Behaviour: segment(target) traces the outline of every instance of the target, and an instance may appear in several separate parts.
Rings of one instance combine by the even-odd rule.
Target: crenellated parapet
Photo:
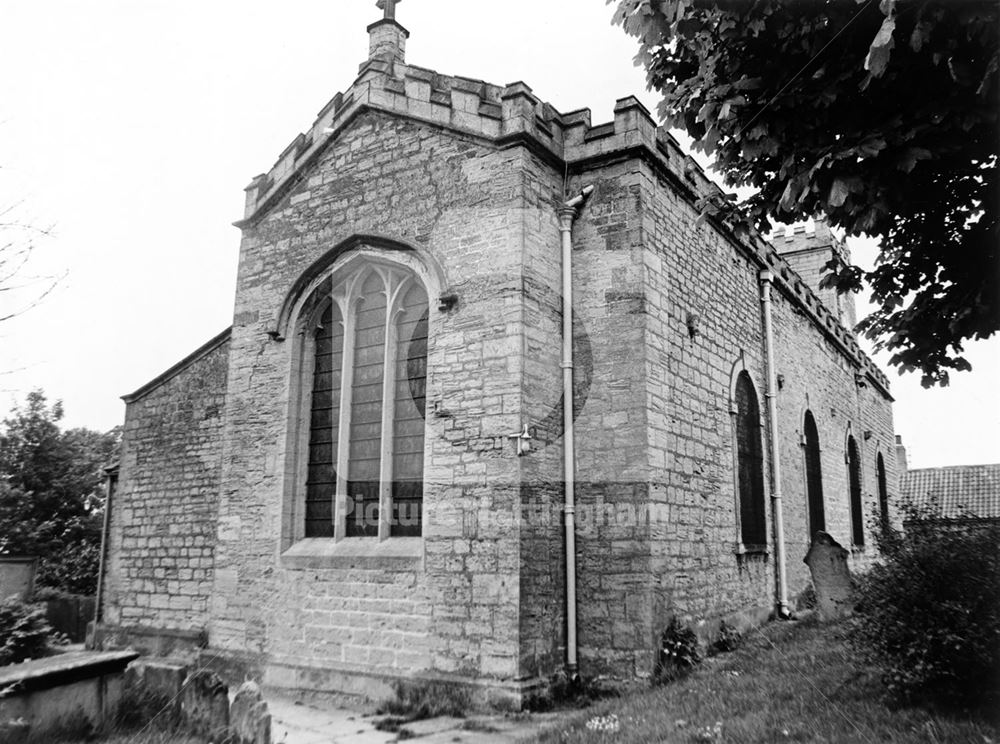
[[[659,127],[648,110],[633,96],[617,100],[612,121],[593,125],[589,108],[564,114],[537,97],[523,81],[500,87],[480,80],[445,75],[407,64],[390,54],[372,57],[361,65],[357,79],[347,91],[335,95],[319,112],[312,126],[289,144],[269,171],[254,178],[246,189],[245,218],[235,224],[242,228],[254,224],[286,194],[309,165],[359,115],[370,110],[415,120],[503,148],[523,146],[560,171],[578,175],[607,163],[639,158],[691,202],[715,198],[726,199],[723,192],[665,128]],[[802,279],[782,253],[754,229],[745,237],[737,237],[723,222],[712,220],[713,224],[763,268],[773,270],[778,288],[810,317],[827,338],[845,354],[855,367],[860,385],[868,381],[889,396],[889,380],[862,351],[853,332],[848,330]],[[804,232],[797,240],[817,240]]]
[[[783,234],[774,235],[773,242],[782,254],[788,254],[821,249],[828,249],[845,264],[850,264],[850,253],[845,242],[834,235],[827,222],[823,219],[816,219],[814,229],[810,231],[806,225],[800,225],[788,226]]]

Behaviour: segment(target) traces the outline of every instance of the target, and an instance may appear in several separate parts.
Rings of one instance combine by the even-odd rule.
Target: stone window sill
[[[280,565],[284,568],[316,569],[323,568],[381,570],[413,570],[422,568],[424,553],[423,539],[418,537],[398,537],[380,541],[376,538],[347,538],[337,541],[331,538],[306,538],[295,543],[280,556]]]
[[[770,552],[767,545],[745,545],[742,543],[736,543],[734,546],[734,553],[738,556],[748,556],[752,555],[767,556]]]

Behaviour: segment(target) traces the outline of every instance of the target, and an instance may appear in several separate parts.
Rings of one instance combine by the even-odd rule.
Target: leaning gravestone
[[[254,681],[247,681],[242,684],[236,693],[230,709],[230,733],[233,744],[271,744],[271,717],[269,713],[267,704],[264,700],[259,686]]]
[[[848,551],[826,532],[818,531],[804,560],[810,569],[816,596],[817,609],[820,620],[825,621],[835,620],[849,616],[853,608],[851,577],[847,561]]]
[[[228,688],[216,674],[202,669],[188,676],[181,697],[181,716],[186,727],[195,734],[203,737],[210,741],[221,741],[228,735],[229,721],[229,709]]]

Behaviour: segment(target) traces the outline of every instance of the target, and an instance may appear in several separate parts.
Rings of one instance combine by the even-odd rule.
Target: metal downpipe
[[[776,574],[776,611],[778,618],[790,618],[787,595],[786,554],[785,547],[782,502],[782,488],[776,406],[777,384],[774,357],[774,343],[771,294],[774,275],[770,270],[764,270],[759,273],[765,344],[765,357],[767,381],[766,397],[769,423],[768,427],[772,482],[772,507],[774,522],[774,535]]]
[[[573,343],[572,229],[580,207],[593,190],[593,186],[587,186],[579,195],[564,203],[558,212],[562,255],[562,359],[561,363],[563,382],[564,483],[565,487],[564,513],[566,578],[566,670],[569,677],[574,680],[578,673],[575,523],[575,435],[573,411]]]

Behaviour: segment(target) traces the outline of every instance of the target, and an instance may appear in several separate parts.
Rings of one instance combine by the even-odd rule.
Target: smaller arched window
[[[856,441],[853,436],[848,436],[847,445],[847,462],[848,470],[852,544],[856,546],[863,546],[865,542],[864,533],[862,498],[862,491],[861,462]]]
[[[889,525],[889,511],[887,485],[884,461],[881,453],[878,453],[876,459],[876,475],[878,494],[878,499],[881,523],[883,530],[887,529]]]
[[[767,543],[762,441],[759,405],[757,396],[749,374],[744,370],[739,373],[735,386],[734,403],[737,480],[739,504],[740,538],[743,546],[749,548],[763,548]]]
[[[804,419],[804,444],[809,534],[810,542],[818,531],[825,531],[825,522],[820,445],[818,431],[815,421],[811,411],[806,411]]]

